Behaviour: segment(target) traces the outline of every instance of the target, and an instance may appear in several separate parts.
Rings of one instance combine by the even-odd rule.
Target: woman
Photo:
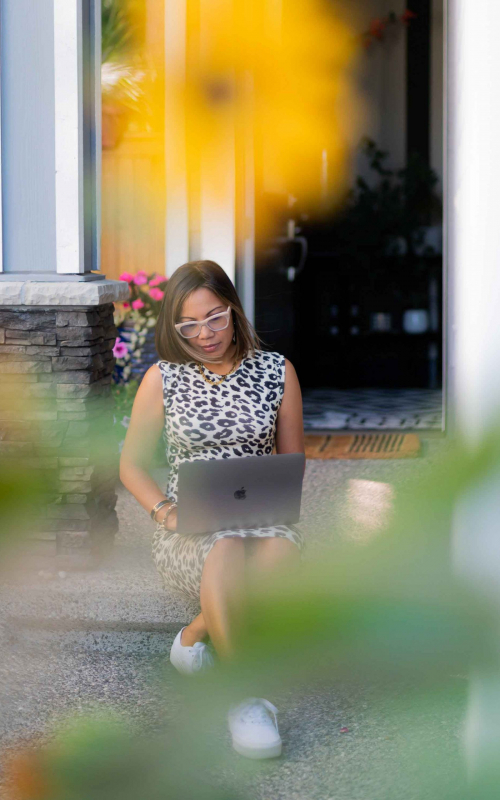
[[[156,328],[156,348],[161,360],[147,371],[137,392],[120,461],[120,480],[158,524],[153,537],[153,558],[167,588],[174,593],[200,602],[201,612],[176,635],[170,654],[171,663],[182,673],[192,674],[212,666],[214,661],[205,641],[209,638],[220,659],[231,659],[239,612],[243,607],[244,580],[250,570],[268,574],[270,569],[297,568],[304,545],[302,533],[293,525],[279,525],[262,528],[226,530],[196,535],[183,535],[176,533],[178,465],[184,461],[272,454],[275,445],[277,453],[304,452],[301,391],[293,365],[279,353],[262,351],[260,341],[246,317],[236,290],[222,267],[211,261],[195,261],[180,266],[168,280]],[[235,750],[252,758],[277,756],[282,752],[274,705],[263,698],[248,698],[229,709],[228,720]],[[148,473],[148,468],[160,435],[164,438],[170,472],[165,494]]]

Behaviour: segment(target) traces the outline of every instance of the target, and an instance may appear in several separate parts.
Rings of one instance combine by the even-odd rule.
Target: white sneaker
[[[211,652],[206,644],[202,642],[197,642],[192,646],[185,646],[181,644],[182,631],[188,626],[184,626],[179,632],[175,638],[170,651],[170,661],[177,670],[184,674],[194,674],[202,672],[210,668],[214,665],[214,660]]]
[[[269,758],[281,755],[282,747],[282,741],[278,731],[277,717],[277,709],[272,703],[262,698],[248,698],[239,704],[231,707],[227,716],[229,728],[232,735],[233,748],[242,755],[254,759]],[[273,719],[269,712],[272,712]]]

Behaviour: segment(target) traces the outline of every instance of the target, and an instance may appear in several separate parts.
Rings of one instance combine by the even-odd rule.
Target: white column
[[[94,106],[93,104],[94,117],[92,149],[94,163],[92,188],[94,202],[92,246],[92,269],[101,270],[102,203],[102,104],[101,81],[102,45],[101,16],[101,0],[91,0],[92,27],[94,29],[89,31],[90,43],[91,68],[94,76],[93,95]]]
[[[101,120],[101,0],[53,0],[54,38],[55,203],[56,209],[56,268],[58,274],[81,274],[100,269],[100,250]]]
[[[214,127],[215,133],[206,148],[202,148],[200,170],[200,258],[214,260],[224,269],[234,283],[235,277],[236,243],[235,238],[236,213],[235,204],[236,181],[235,144],[235,123],[234,114],[229,108],[226,114],[220,113],[218,121]],[[213,15],[210,11],[211,0],[200,0],[200,53],[202,57],[204,49],[211,34],[210,26],[213,22]],[[227,3],[223,13],[227,14],[230,3]]]
[[[178,267],[189,260],[189,227],[187,173],[186,132],[184,106],[180,98],[180,90],[184,83],[186,72],[186,0],[168,0],[165,4],[165,176],[166,185],[165,252],[166,275],[170,276]]]
[[[83,79],[81,59],[82,47],[82,9],[80,0],[54,0],[54,78],[55,100],[55,180],[56,215],[56,261],[58,273],[79,273],[84,271],[84,226],[83,145]]]
[[[187,53],[186,0],[170,0],[165,5],[165,158],[166,178],[165,259],[167,276],[171,275],[179,265],[189,260],[208,259],[218,262],[234,282],[236,253],[235,226],[236,222],[235,139],[234,121],[229,113],[226,120],[220,120],[215,136],[212,130],[210,142],[200,144],[199,161],[199,175],[189,183],[188,169],[196,169],[193,159],[189,165],[186,149],[186,136],[194,133],[186,130],[185,108],[182,96],[186,78],[186,57],[201,57],[206,37],[210,35],[210,23],[206,20],[210,0],[199,0],[200,30],[192,34],[199,39],[190,44],[196,52]],[[189,197],[189,190],[197,195]]]
[[[100,271],[101,95],[101,0],[46,0],[37,4],[29,0],[0,0],[0,86],[2,95],[0,128],[2,157],[0,166],[2,205],[0,219],[0,251],[3,262],[0,272],[0,285],[4,297],[13,292],[18,297],[18,290],[9,284],[27,282],[79,282],[103,280]]]
[[[235,183],[234,166],[226,169],[224,177],[226,181],[224,196],[219,195],[220,188],[213,189],[214,176],[212,162],[205,171],[202,163],[201,182],[201,220],[200,243],[200,258],[216,261],[222,267],[234,283],[235,277]],[[234,132],[230,131],[227,136],[226,145],[234,154]],[[221,175],[216,179],[219,184]]]
[[[452,304],[452,340],[451,390],[459,423],[472,441],[477,440],[493,421],[495,413],[500,410],[500,336],[499,311],[500,295],[500,226],[498,222],[498,203],[500,180],[500,159],[498,155],[500,136],[500,99],[498,93],[498,76],[500,72],[500,54],[496,33],[500,20],[500,4],[494,0],[481,0],[472,4],[466,0],[450,0],[448,14],[447,110],[448,114],[447,170],[448,174],[448,257],[454,289]]]
[[[500,4],[495,0],[447,0],[446,111],[447,142],[446,151],[447,259],[448,333],[448,390],[450,406],[457,424],[471,448],[485,435],[500,409],[500,227],[498,221],[498,194],[500,182],[500,160],[497,153],[500,136],[500,99],[497,86],[500,67],[497,33],[500,22]],[[496,607],[500,625],[500,470],[472,490],[457,509],[453,556],[457,572],[467,580],[477,592],[487,595]],[[475,671],[472,676],[465,742],[471,775],[483,773],[493,752],[496,766],[500,749],[500,674]]]

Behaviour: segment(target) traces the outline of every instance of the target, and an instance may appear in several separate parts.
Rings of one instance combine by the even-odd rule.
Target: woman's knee
[[[215,550],[220,553],[222,552],[237,553],[244,552],[244,539],[241,537],[227,537],[216,540],[211,549],[211,553]]]
[[[239,561],[243,562],[245,557],[244,540],[240,537],[227,537],[218,540],[213,544],[205,560],[205,566],[208,561],[210,565],[217,565],[224,566],[229,562],[234,563]]]
[[[299,554],[300,550],[295,543],[286,538],[278,537],[264,537],[255,540],[257,544],[256,552],[264,552],[280,554]]]
[[[251,563],[260,566],[273,565],[277,565],[281,563],[298,564],[301,559],[301,555],[299,547],[293,542],[288,539],[277,537],[264,537],[261,539],[257,539]]]

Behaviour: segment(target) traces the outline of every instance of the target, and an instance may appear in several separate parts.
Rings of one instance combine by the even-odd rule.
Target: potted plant
[[[114,320],[119,332],[113,350],[115,357],[115,369],[113,375],[114,382],[122,384],[132,380],[140,381],[145,372],[158,358],[154,341],[154,330],[164,293],[167,277],[155,273],[149,274],[142,270],[135,273],[122,273],[119,279],[128,282],[131,297],[127,301],[115,304]]]
[[[130,0],[125,3],[121,0],[102,0],[102,56],[101,79],[102,103],[102,149],[114,149],[120,142],[129,124],[132,113],[146,115],[151,112],[146,100],[145,83],[149,71],[144,64],[144,59],[139,53],[139,31],[137,21],[137,14]]]
[[[368,298],[371,313],[389,313],[392,306],[422,311],[427,298],[429,281],[434,280],[433,271],[440,248],[437,236],[431,237],[441,223],[442,211],[441,200],[436,191],[437,175],[418,153],[412,153],[403,169],[389,169],[386,165],[388,153],[380,149],[372,139],[366,138],[361,143],[362,151],[366,157],[373,177],[357,177],[355,185],[348,194],[340,213],[328,208],[323,219],[304,228],[314,250],[331,252],[336,273],[341,276],[352,295]],[[422,330],[424,314],[408,315],[408,330]]]
[[[407,261],[436,254],[436,249],[426,242],[428,229],[433,225],[440,222],[442,213],[441,201],[434,189],[439,178],[418,153],[410,154],[406,167],[396,170],[387,168],[385,164],[388,153],[379,149],[373,140],[366,138],[362,140],[362,150],[367,158],[374,180],[369,182],[364,177],[358,176],[355,187],[349,194],[342,212],[335,218],[331,231],[339,249],[347,253],[351,262],[355,261],[364,267],[367,262],[373,264],[374,255],[378,263],[386,257],[401,257]]]
[[[119,279],[128,282],[130,293],[129,300],[115,304],[114,321],[118,331],[113,350],[115,361],[112,390],[115,404],[114,429],[120,453],[122,449],[135,395],[145,371],[159,359],[155,346],[155,328],[167,278],[156,273],[149,274],[141,270],[135,273],[123,273]],[[155,457],[155,464],[162,464],[164,457],[159,443]]]

